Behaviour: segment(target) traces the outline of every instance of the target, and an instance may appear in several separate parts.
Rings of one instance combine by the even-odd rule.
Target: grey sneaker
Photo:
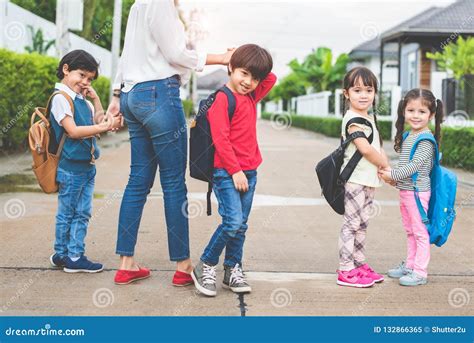
[[[247,293],[251,292],[251,288],[245,279],[245,277],[241,267],[238,263],[233,268],[229,266],[224,266],[224,271],[225,271],[223,283],[223,287],[231,290],[236,293]]]
[[[414,272],[411,273],[404,276],[399,279],[399,284],[403,286],[414,286],[423,285],[427,283],[427,278],[423,277],[418,274]]]
[[[412,273],[413,270],[406,267],[405,261],[402,261],[398,266],[388,271],[387,275],[392,278],[400,278],[411,273]]]
[[[193,270],[191,274],[195,286],[198,291],[207,296],[216,296],[217,292],[216,291],[216,266],[211,266],[206,264],[200,261]]]

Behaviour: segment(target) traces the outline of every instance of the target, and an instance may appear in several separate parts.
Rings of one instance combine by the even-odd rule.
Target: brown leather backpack
[[[42,190],[47,194],[58,192],[58,185],[56,181],[57,170],[61,153],[66,137],[65,132],[62,136],[56,153],[50,153],[49,148],[50,138],[53,133],[50,122],[47,117],[49,116],[51,102],[54,96],[61,93],[68,101],[71,107],[74,116],[74,106],[72,98],[66,93],[62,91],[56,91],[49,98],[46,108],[40,107],[36,107],[31,117],[31,123],[29,131],[29,145],[33,159],[33,163],[32,168]],[[39,117],[39,120],[35,122],[36,117]]]

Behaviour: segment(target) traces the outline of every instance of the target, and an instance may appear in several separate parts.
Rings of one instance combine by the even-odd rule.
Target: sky
[[[200,17],[191,24],[205,33],[197,48],[212,53],[222,52],[228,47],[235,47],[247,43],[256,43],[269,50],[274,59],[274,70],[280,78],[289,73],[288,62],[294,58],[301,60],[315,48],[325,46],[333,49],[333,55],[347,53],[358,44],[376,37],[388,29],[432,6],[444,7],[454,2],[454,0],[400,0],[396,1],[386,0],[372,1],[342,0],[296,0],[292,1],[270,0],[251,1],[247,0],[180,0],[180,6],[186,18],[192,9],[197,9]],[[209,66],[203,73],[204,74],[216,69]]]

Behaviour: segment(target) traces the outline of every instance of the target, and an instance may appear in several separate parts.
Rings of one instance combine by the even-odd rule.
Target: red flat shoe
[[[193,284],[194,282],[190,274],[184,272],[178,271],[176,271],[173,277],[172,283],[173,285],[178,287],[187,286]]]
[[[120,285],[124,285],[129,284],[136,281],[148,278],[151,274],[149,269],[139,267],[139,271],[123,270],[117,270],[114,280],[115,284]]]

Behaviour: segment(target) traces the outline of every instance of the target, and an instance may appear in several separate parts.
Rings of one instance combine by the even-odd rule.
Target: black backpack
[[[191,177],[208,183],[207,202],[207,215],[211,215],[211,199],[214,163],[214,156],[215,150],[211,134],[210,125],[207,117],[208,111],[216,99],[218,92],[222,92],[227,95],[228,105],[228,111],[229,121],[231,122],[235,111],[236,101],[232,92],[228,87],[224,86],[211,94],[208,98],[201,101],[199,105],[199,109],[193,120],[190,130],[190,175]]]
[[[320,161],[315,168],[324,197],[332,208],[339,214],[343,215],[345,211],[344,201],[345,191],[345,184],[348,180],[362,157],[361,153],[357,150],[351,158],[341,173],[341,168],[343,163],[345,150],[351,141],[357,138],[366,138],[371,145],[373,138],[373,128],[371,123],[363,118],[357,117],[348,121],[345,128],[346,136],[346,141],[341,136],[341,143],[339,147],[328,156]],[[348,127],[354,123],[364,124],[368,126],[372,129],[372,133],[367,138],[361,130],[348,135]]]

